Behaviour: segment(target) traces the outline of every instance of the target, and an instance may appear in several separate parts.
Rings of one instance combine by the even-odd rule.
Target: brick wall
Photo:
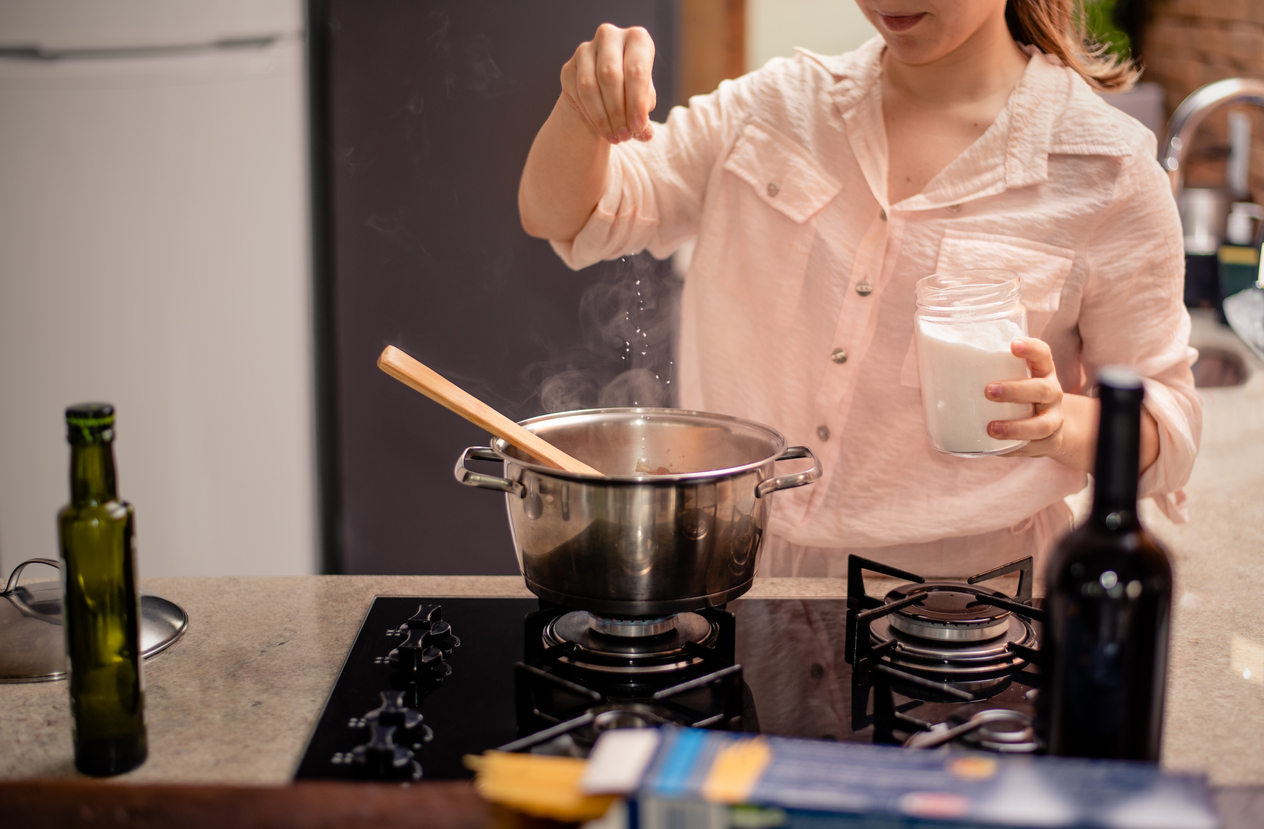
[[[1151,19],[1144,38],[1144,80],[1160,83],[1165,89],[1168,116],[1188,94],[1202,85],[1229,77],[1251,77],[1264,79],[1264,0],[1150,0]],[[1187,157],[1186,184],[1192,187],[1218,187],[1224,183],[1224,156],[1227,149],[1227,117],[1222,111],[1206,121]],[[1244,108],[1252,117],[1251,187],[1256,203],[1264,201],[1264,109]]]

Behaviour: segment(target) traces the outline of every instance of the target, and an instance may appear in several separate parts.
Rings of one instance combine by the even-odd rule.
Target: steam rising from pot
[[[524,370],[524,385],[538,389],[541,411],[552,412],[599,407],[655,407],[676,405],[675,355],[678,326],[680,282],[672,273],[670,265],[644,254],[623,258],[583,292],[580,302],[581,344],[529,366]]]

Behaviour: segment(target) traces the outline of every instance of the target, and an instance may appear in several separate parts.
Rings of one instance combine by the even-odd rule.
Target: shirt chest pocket
[[[1060,307],[1062,290],[1074,264],[1074,251],[1016,237],[949,230],[943,237],[934,272],[987,268],[1013,271],[1019,276],[1021,287],[1021,300],[1026,309],[1029,336],[1039,338],[1049,320]],[[916,345],[916,328],[901,369],[900,381],[903,386],[920,387]]]
[[[754,119],[746,124],[723,164],[723,178],[709,231],[701,234],[695,257],[700,275],[722,286],[743,302],[773,314],[776,321],[787,322],[798,303],[820,212],[840,191],[843,186],[818,163],[804,147],[769,125]]]

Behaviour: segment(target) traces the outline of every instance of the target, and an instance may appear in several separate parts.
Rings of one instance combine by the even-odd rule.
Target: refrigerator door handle
[[[0,45],[0,60],[47,61],[125,59],[180,56],[222,51],[266,50],[281,39],[280,35],[265,36],[221,39],[209,42],[150,46],[68,49],[50,49],[35,45]]]

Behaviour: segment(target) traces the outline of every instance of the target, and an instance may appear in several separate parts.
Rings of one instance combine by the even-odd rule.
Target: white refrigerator
[[[316,501],[303,4],[298,0],[6,0],[0,4],[0,571],[1,578],[23,559],[57,557],[55,514],[68,499],[68,457],[62,409],[70,403],[99,400],[116,404],[119,494],[136,505],[141,576],[307,574],[317,568]]]

